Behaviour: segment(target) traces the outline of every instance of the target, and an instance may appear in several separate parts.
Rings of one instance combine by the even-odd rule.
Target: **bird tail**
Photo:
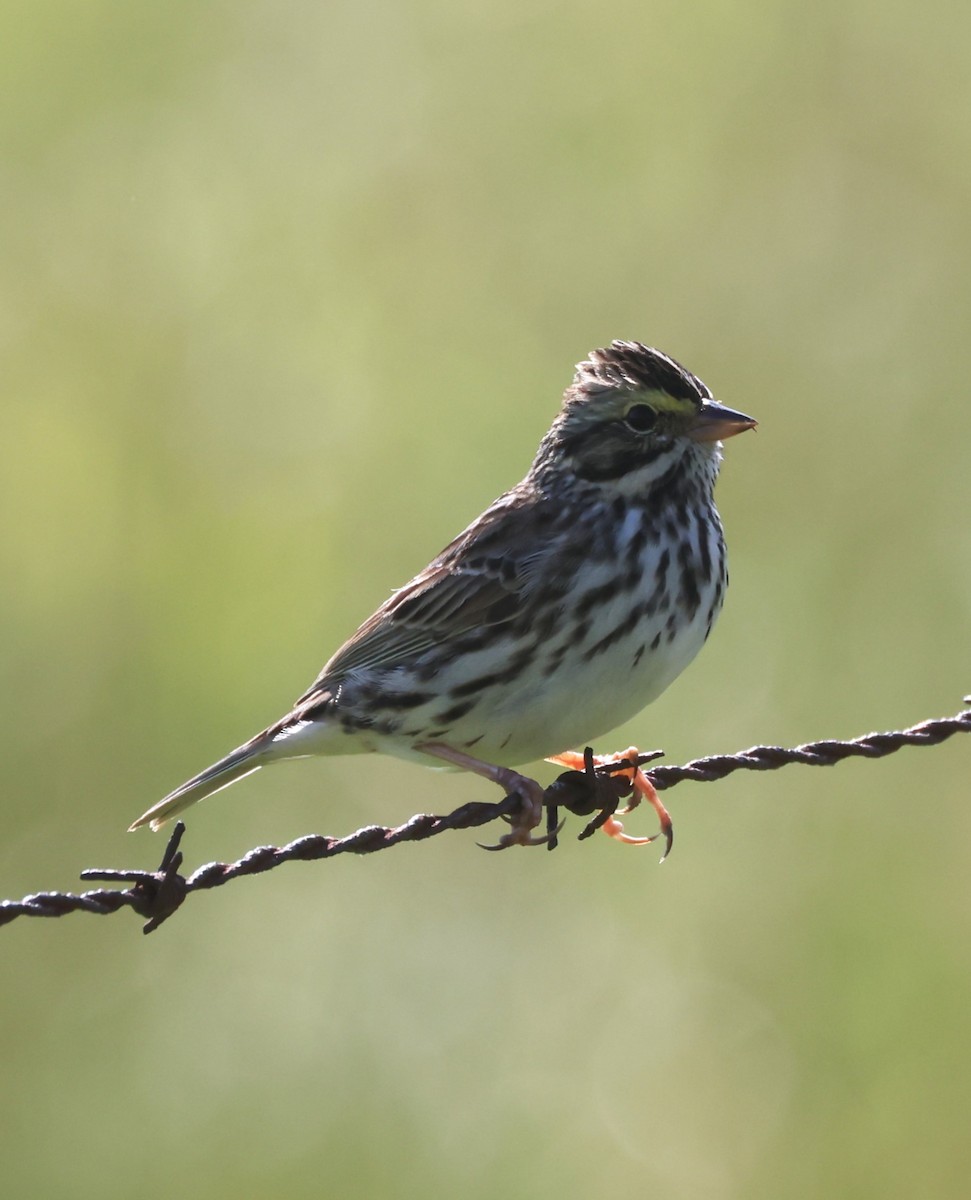
[[[278,730],[274,727],[262,732],[174,790],[139,817],[129,828],[130,833],[147,824],[154,831],[158,831],[168,820],[197,802],[234,783],[259,769],[270,755],[267,753]]]

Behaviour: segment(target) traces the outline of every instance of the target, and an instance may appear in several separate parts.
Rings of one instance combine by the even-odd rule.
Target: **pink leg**
[[[500,850],[512,845],[540,845],[548,843],[548,836],[533,837],[532,830],[539,825],[543,815],[545,792],[539,783],[510,768],[494,765],[440,743],[425,743],[416,747],[421,752],[443,760],[495,783],[504,789],[507,794],[519,797],[522,807],[512,820],[510,832],[502,836],[496,845],[482,847],[491,850]]]

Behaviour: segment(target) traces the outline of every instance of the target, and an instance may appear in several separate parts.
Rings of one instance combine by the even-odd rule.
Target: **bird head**
[[[625,481],[639,490],[671,474],[686,456],[717,469],[721,440],[756,426],[754,419],[716,403],[705,384],[673,359],[659,351],[633,341],[613,341],[609,347],[594,350],[577,366],[574,380],[564,395],[562,407],[537,459],[554,459],[581,479],[592,482]]]

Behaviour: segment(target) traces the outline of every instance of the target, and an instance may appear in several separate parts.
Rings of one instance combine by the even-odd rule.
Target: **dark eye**
[[[644,433],[649,431],[655,426],[657,419],[657,412],[646,404],[636,404],[629,409],[624,419],[627,426],[636,433]]]

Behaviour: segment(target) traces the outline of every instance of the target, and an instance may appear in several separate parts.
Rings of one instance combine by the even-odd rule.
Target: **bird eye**
[[[657,422],[657,412],[646,404],[635,404],[628,411],[624,419],[627,426],[636,433],[644,433],[650,431]]]

